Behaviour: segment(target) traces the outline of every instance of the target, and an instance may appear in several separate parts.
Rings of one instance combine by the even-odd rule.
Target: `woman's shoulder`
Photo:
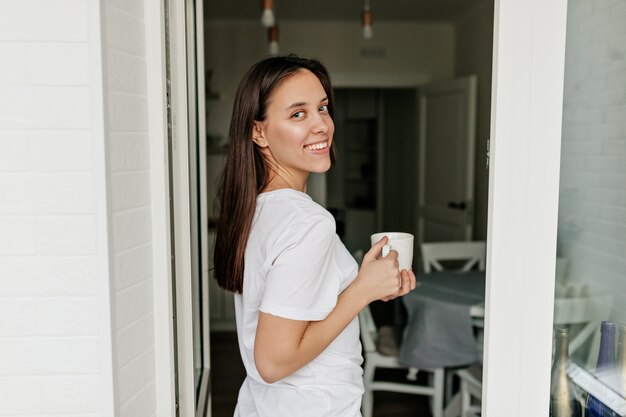
[[[308,195],[300,191],[289,189],[282,189],[260,194],[257,200],[257,217],[262,218],[264,223],[267,222],[275,224],[273,225],[281,224],[293,231],[300,229],[307,229],[314,225],[324,226],[335,231],[335,222],[333,217],[327,210],[317,203]]]
[[[313,200],[308,194],[292,189],[281,189],[259,194],[257,200],[257,207],[262,208],[271,208],[271,214],[290,217],[289,214],[292,214],[299,218],[302,215],[310,215],[312,216],[319,215],[330,220],[333,219],[332,215],[323,207]]]
[[[336,233],[335,221],[332,215],[324,208],[304,193],[294,190],[283,189],[264,193],[257,198],[257,206],[249,241],[249,245],[254,242],[254,247],[261,248],[265,254],[264,259],[270,260],[271,265],[277,257],[285,251],[297,247],[306,247],[310,256],[316,250],[322,250],[335,241]]]

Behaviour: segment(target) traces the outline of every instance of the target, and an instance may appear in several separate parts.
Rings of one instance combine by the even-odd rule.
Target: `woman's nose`
[[[332,119],[331,121],[330,118],[326,118],[322,115],[318,114],[317,115],[314,120],[313,127],[313,131],[317,133],[327,133],[329,129],[329,123],[332,123]]]

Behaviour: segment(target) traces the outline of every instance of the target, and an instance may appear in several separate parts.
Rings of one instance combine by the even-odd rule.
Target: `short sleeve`
[[[268,271],[264,293],[260,308],[262,312],[289,319],[297,320],[312,321],[322,320],[332,311],[336,304],[341,280],[341,275],[337,268],[334,258],[335,236],[334,221],[321,215],[312,217],[288,230],[290,236],[286,239],[287,243],[275,259]]]

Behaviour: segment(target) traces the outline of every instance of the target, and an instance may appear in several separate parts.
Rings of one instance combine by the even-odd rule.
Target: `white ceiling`
[[[374,13],[374,20],[385,21],[407,21],[452,22],[485,0],[371,0],[371,8]],[[364,0],[315,0],[311,1],[295,0],[274,0],[276,18],[290,20],[355,20],[360,21],[360,15],[363,8]],[[260,19],[261,11],[261,0],[204,0],[205,17],[211,19]]]

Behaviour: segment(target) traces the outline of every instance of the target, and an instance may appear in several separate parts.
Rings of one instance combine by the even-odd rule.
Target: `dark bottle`
[[[578,398],[574,385],[567,375],[567,369],[569,358],[569,336],[568,329],[564,327],[556,327],[554,336],[555,338],[555,355],[552,367],[551,376],[550,399],[550,417],[582,417],[582,408]]]
[[[615,338],[616,328],[615,323],[608,321],[601,322],[601,336],[600,349],[596,369],[596,377],[605,384],[610,385],[611,375],[614,375],[615,367]],[[586,407],[586,417],[619,417],[617,413],[613,412],[608,406],[592,395],[588,395]]]

